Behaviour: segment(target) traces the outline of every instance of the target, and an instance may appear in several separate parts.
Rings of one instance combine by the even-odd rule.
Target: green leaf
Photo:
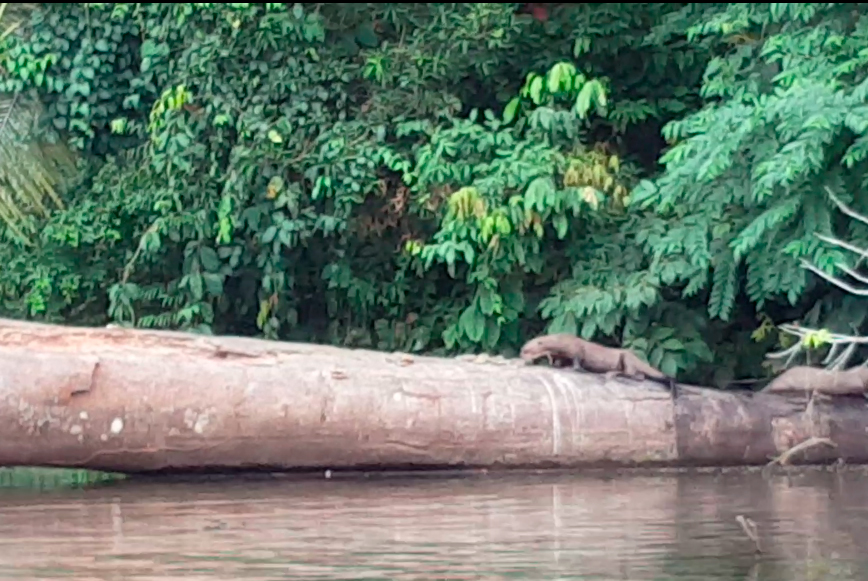
[[[559,239],[564,239],[568,231],[568,220],[565,214],[557,214],[553,216],[552,221],[555,228],[556,233]]]
[[[189,288],[194,299],[194,300],[198,301],[203,298],[204,290],[204,280],[202,275],[198,274],[191,274],[187,276],[189,284]]]
[[[561,333],[565,333],[575,335],[578,333],[578,326],[575,315],[571,312],[565,312],[552,320],[548,326],[547,332],[552,334]]]
[[[668,351],[685,351],[685,347],[683,343],[679,340],[675,338],[671,338],[662,342],[661,346]]]
[[[527,209],[535,209],[541,213],[553,205],[556,191],[554,182],[550,176],[542,176],[536,178],[530,182],[524,195],[524,207]]]
[[[458,321],[461,331],[472,341],[476,343],[480,342],[485,331],[485,326],[486,318],[478,309],[475,302],[463,311]]]
[[[534,78],[530,85],[529,91],[529,95],[535,105],[540,105],[542,98],[543,82],[543,78],[538,76]]]
[[[574,42],[573,49],[573,56],[577,58],[586,53],[590,50],[592,39],[587,36],[577,36]]]
[[[502,331],[501,327],[494,319],[487,319],[485,325],[485,329],[482,340],[486,348],[491,349],[496,347],[500,339]]]
[[[576,98],[575,109],[580,118],[586,118],[592,107],[595,107],[600,114],[604,113],[607,105],[607,100],[602,83],[596,79],[592,79],[584,84]]]
[[[373,48],[379,45],[379,39],[375,31],[372,23],[368,22],[359,25],[356,30],[355,40],[361,45],[368,48]]]
[[[223,276],[215,273],[204,273],[202,276],[207,292],[214,297],[219,297],[223,295]]]
[[[495,292],[490,289],[485,287],[481,287],[478,292],[478,303],[480,311],[487,316],[494,314],[500,310],[499,306],[500,298]]]
[[[568,90],[572,88],[574,78],[576,75],[576,68],[572,63],[566,62],[561,62],[555,64],[548,73],[548,79],[547,88],[549,93],[556,94]]]
[[[203,267],[208,272],[215,272],[219,270],[221,264],[217,253],[213,248],[206,246],[200,247],[199,257]]]
[[[520,104],[520,97],[513,97],[507,104],[504,109],[503,114],[503,121],[508,124],[512,122],[515,118],[519,108]]]
[[[276,226],[270,225],[265,231],[262,235],[262,241],[264,244],[268,244],[272,242],[276,236],[278,231]]]
[[[659,365],[659,368],[661,372],[670,377],[676,377],[679,369],[679,367],[677,359],[666,353],[662,358]]]

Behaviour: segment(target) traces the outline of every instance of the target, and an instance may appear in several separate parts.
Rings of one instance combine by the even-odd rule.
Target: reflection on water
[[[235,579],[526,579],[733,580],[868,579],[868,489],[861,473],[812,472],[790,477],[740,473],[645,476],[479,476],[453,479],[411,478],[398,480],[234,481],[187,484],[130,483],[95,490],[44,494],[5,494],[0,497],[0,579],[160,580]],[[753,519],[759,528],[765,554],[758,556],[735,520],[740,513]]]

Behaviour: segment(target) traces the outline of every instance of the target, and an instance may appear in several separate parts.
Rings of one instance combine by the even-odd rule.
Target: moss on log
[[[796,461],[816,463],[843,458],[853,464],[868,460],[868,408],[864,399],[838,398],[806,408],[805,397],[736,393],[682,386],[675,401],[658,384],[606,379],[600,376],[490,359],[449,359],[229,337],[207,337],[182,333],[65,327],[0,319],[0,465],[56,466],[127,472],[169,470],[426,468],[485,467],[554,467],[734,465],[762,464],[810,437],[829,438],[837,447],[820,446],[807,451]]]

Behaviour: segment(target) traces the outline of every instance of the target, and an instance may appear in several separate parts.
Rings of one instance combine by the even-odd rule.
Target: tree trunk
[[[868,408],[863,400],[839,398],[807,408],[805,398],[745,394],[682,386],[675,400],[659,385],[536,366],[524,366],[515,361],[479,358],[460,360],[228,337],[206,337],[179,333],[61,327],[0,319],[0,464],[75,467],[129,472],[175,470],[264,468],[269,470],[437,467],[588,467],[612,465],[721,465],[760,464],[811,437],[830,438],[837,447],[815,446],[794,460],[816,462],[839,458],[862,463],[868,458]]]

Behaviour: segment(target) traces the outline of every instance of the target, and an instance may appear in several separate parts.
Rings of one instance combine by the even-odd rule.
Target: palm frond
[[[21,94],[0,93],[0,220],[6,224],[9,234],[23,244],[30,244],[37,229],[30,217],[43,217],[47,215],[50,207],[63,208],[63,203],[57,191],[71,173],[75,171],[75,158],[71,150],[61,144],[51,144],[40,142],[34,137],[37,120],[42,111],[40,103]],[[16,4],[0,3],[0,40],[20,31],[20,25],[36,4]]]

